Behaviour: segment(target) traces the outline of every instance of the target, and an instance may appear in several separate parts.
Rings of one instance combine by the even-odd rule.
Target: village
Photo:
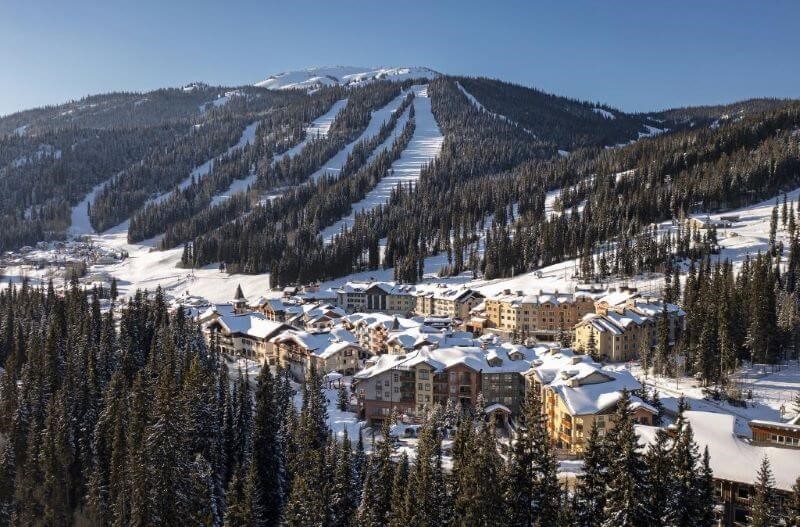
[[[502,290],[489,297],[469,287],[435,283],[413,285],[374,281],[349,283],[324,291],[315,286],[285,288],[280,299],[271,295],[248,297],[239,285],[229,302],[192,310],[208,342],[246,368],[266,364],[286,368],[299,385],[306,380],[312,369],[323,378],[330,405],[331,427],[347,427],[350,434],[379,430],[388,419],[397,451],[410,451],[423,416],[435,406],[452,411],[482,412],[495,426],[501,447],[513,440],[527,391],[536,390],[541,396],[549,438],[560,459],[559,477],[570,479],[581,473],[581,454],[590,430],[595,426],[600,436],[609,427],[622,393],[628,391],[639,441],[645,446],[653,441],[659,428],[670,430],[684,396],[690,406],[684,417],[691,425],[700,448],[708,447],[715,479],[717,516],[722,525],[737,525],[748,516],[758,464],[767,456],[775,473],[776,492],[787,501],[800,469],[800,413],[792,409],[800,381],[800,367],[794,362],[779,368],[742,370],[740,382],[750,375],[749,398],[742,407],[709,398],[694,378],[650,376],[639,360],[640,351],[657,347],[660,326],[667,327],[670,341],[677,339],[686,324],[686,313],[677,305],[645,295],[631,287],[576,286],[571,292]]]

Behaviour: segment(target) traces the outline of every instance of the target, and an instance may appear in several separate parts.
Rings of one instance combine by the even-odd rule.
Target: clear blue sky
[[[43,104],[61,102],[89,94],[113,90],[144,90],[201,80],[212,84],[237,85],[255,82],[274,72],[318,65],[425,65],[446,73],[489,76],[533,86],[559,94],[603,102],[634,112],[675,106],[726,102],[756,96],[800,97],[800,1],[739,2],[734,0],[649,2],[633,1],[556,2],[327,0],[323,1],[178,1],[0,0],[0,115]]]

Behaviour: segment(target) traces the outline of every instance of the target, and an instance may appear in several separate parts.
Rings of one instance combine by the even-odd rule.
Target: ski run
[[[415,183],[419,178],[422,168],[435,159],[439,154],[444,138],[431,110],[431,104],[426,85],[412,87],[415,94],[414,105],[416,126],[410,142],[399,158],[393,163],[389,173],[382,178],[375,188],[371,190],[363,200],[353,204],[351,213],[334,224],[326,228],[322,232],[323,239],[328,242],[345,228],[353,225],[357,213],[369,210],[388,202],[392,190],[399,184],[407,185]],[[399,121],[395,131],[401,130]],[[392,143],[384,143],[378,151],[386,145]],[[387,141],[393,140],[391,136]]]

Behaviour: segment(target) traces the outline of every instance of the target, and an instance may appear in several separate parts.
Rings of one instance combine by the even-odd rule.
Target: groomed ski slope
[[[194,180],[199,180],[210,174],[213,169],[215,158],[212,158],[192,170],[189,176],[180,182],[177,186],[177,190],[182,190],[190,186]],[[259,123],[257,121],[248,125],[244,130],[238,142],[234,145],[227,149],[224,155],[229,155],[235,151],[240,149],[249,144],[254,143],[257,128]],[[176,190],[174,189],[160,195],[152,200],[147,204],[157,204],[163,202]]]
[[[371,113],[370,120],[365,130],[361,133],[357,139],[347,145],[329,160],[318,170],[311,175],[309,179],[313,182],[327,173],[330,174],[338,174],[353,149],[358,142],[371,139],[379,133],[383,124],[389,120],[399,107],[407,95],[409,91],[401,91],[403,92],[385,106]]]
[[[95,186],[71,211],[71,223],[66,233],[70,236],[75,237],[94,233],[88,215],[88,204],[93,202],[96,196],[112,178]],[[213,167],[214,159],[212,158],[192,170],[189,176],[179,183],[177,188],[181,190],[187,188],[192,182],[194,178],[200,179],[210,173]],[[226,151],[227,155],[254,142],[258,121],[248,125],[244,130],[238,142]],[[175,191],[173,189],[158,196],[147,203],[160,203],[170,196]],[[127,226],[128,220],[121,225]],[[119,230],[117,226],[111,230]]]
[[[514,126],[518,127],[527,133],[533,136],[533,132],[521,126],[517,123],[504,115],[489,111],[485,106],[484,106],[456,80],[456,84],[458,88],[470,102],[474,106],[481,111],[486,113],[494,118],[504,121]]]
[[[313,139],[323,138],[327,136],[334,121],[340,112],[346,107],[347,99],[342,99],[334,103],[328,112],[311,122],[305,129],[305,136],[302,141],[285,152],[277,155],[273,159],[273,164],[288,156],[295,156]],[[216,206],[237,193],[246,191],[248,187],[255,183],[256,178],[256,174],[250,174],[246,178],[234,180],[229,187],[229,188],[213,197],[210,206]]]
[[[349,228],[353,225],[357,213],[372,209],[380,205],[387,203],[392,191],[399,183],[406,184],[416,182],[420,175],[422,168],[437,157],[441,149],[444,138],[431,110],[431,103],[427,90],[427,85],[412,86],[415,94],[414,104],[416,125],[411,139],[407,147],[402,153],[399,159],[392,164],[390,171],[364,199],[352,205],[352,210],[350,214],[325,229],[321,233],[325,242],[329,243],[336,234],[340,233],[345,226]]]
[[[304,139],[296,145],[281,154],[275,156],[273,162],[277,162],[288,156],[295,156],[312,140],[326,137],[334,121],[338,115],[347,106],[347,99],[342,99],[335,102],[329,110],[323,115],[315,120],[306,128]]]

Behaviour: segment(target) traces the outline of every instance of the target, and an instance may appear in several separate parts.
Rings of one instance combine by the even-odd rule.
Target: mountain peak
[[[348,85],[355,85],[380,80],[402,81],[413,78],[422,78],[433,79],[441,74],[427,67],[377,67],[373,68],[350,66],[324,66],[292,71],[277,73],[254,85],[271,89],[317,89],[323,86]]]

